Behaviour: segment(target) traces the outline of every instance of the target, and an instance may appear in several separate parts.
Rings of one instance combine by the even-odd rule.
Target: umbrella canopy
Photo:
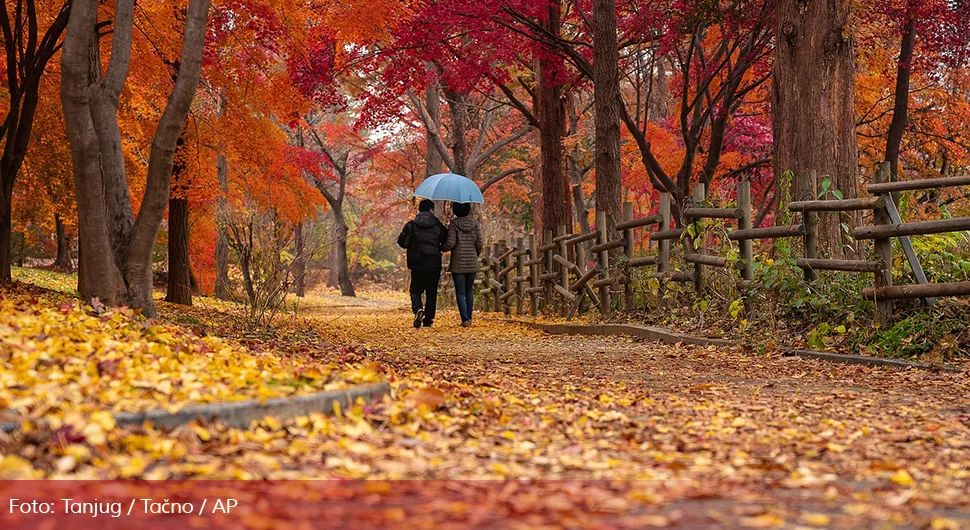
[[[415,196],[436,200],[443,200],[461,203],[484,203],[484,198],[478,186],[471,179],[454,173],[444,173],[430,176],[423,181],[414,193]]]

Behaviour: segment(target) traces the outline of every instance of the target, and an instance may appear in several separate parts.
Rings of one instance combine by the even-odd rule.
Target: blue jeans
[[[462,322],[469,321],[472,319],[472,312],[474,304],[474,282],[476,273],[454,273],[452,274],[455,287],[457,303]]]

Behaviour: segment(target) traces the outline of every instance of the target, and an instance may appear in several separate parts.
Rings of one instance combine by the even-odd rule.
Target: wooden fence
[[[716,207],[708,204],[701,184],[681,212],[690,225],[673,228],[671,195],[662,192],[658,214],[634,219],[632,202],[623,204],[623,218],[611,234],[602,228],[607,225],[604,212],[598,212],[595,232],[574,234],[563,225],[554,234],[547,230],[540,245],[534,236],[492,242],[483,252],[479,277],[481,306],[487,311],[524,314],[526,310],[535,317],[540,311],[554,312],[569,319],[591,307],[598,307],[601,314],[608,315],[614,307],[613,296],[621,297],[623,310],[633,310],[635,294],[631,271],[638,268],[651,268],[648,277],[659,281],[660,301],[669,282],[692,283],[698,297],[705,293],[706,268],[736,268],[739,289],[749,289],[754,278],[753,241],[786,238],[802,238],[804,253],[796,262],[809,282],[817,279],[816,270],[874,274],[874,285],[861,293],[867,299],[875,301],[876,318],[884,324],[892,318],[894,299],[921,298],[932,305],[937,297],[970,295],[970,282],[928,283],[908,236],[970,230],[970,217],[902,223],[893,195],[897,192],[970,185],[970,176],[890,182],[888,162],[878,166],[875,182],[867,187],[870,197],[847,199],[825,199],[793,202],[787,205],[793,219],[790,225],[753,228],[750,182],[738,183],[736,207]],[[851,235],[856,241],[874,241],[871,260],[820,259],[818,251],[818,212],[871,211],[873,224],[856,227]],[[728,240],[739,243],[736,261],[705,248],[704,220],[720,218],[737,226],[726,233]],[[910,285],[892,285],[892,238],[897,238],[919,283]],[[649,241],[657,243],[654,255],[636,256],[635,231],[650,227]],[[683,259],[689,271],[671,270],[671,252],[674,242],[683,246]],[[806,180],[815,190],[816,176],[811,173]]]

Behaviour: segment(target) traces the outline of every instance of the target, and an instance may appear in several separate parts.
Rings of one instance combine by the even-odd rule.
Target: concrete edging
[[[684,343],[706,347],[710,346],[739,347],[745,345],[739,342],[715,338],[696,337],[655,326],[627,325],[623,324],[595,324],[591,325],[571,324],[549,324],[510,319],[509,322],[520,324],[552,334],[583,335],[615,335],[624,334],[662,342],[668,344]],[[903,368],[934,369],[939,368],[929,364],[892,359],[798,349],[782,349],[783,356],[804,358],[851,364]],[[960,372],[960,368],[950,365],[945,365],[943,371]]]
[[[264,402],[253,400],[188,406],[174,413],[162,409],[140,412],[122,412],[113,414],[118,425],[140,425],[146,421],[151,421],[155,427],[171,429],[200,418],[206,421],[216,420],[231,427],[242,429],[247,428],[251,422],[270,416],[285,419],[306,415],[312,413],[333,414],[335,402],[342,409],[346,409],[359,398],[371,401],[388,394],[390,390],[389,383],[383,382],[339,390],[327,391],[308,395],[269,399]],[[9,433],[19,429],[19,421],[0,422],[0,431]]]

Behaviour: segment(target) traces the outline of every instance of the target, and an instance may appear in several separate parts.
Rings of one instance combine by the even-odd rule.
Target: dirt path
[[[748,355],[738,350],[662,346],[626,338],[556,337],[491,320],[479,319],[470,330],[457,326],[457,315],[446,309],[433,329],[411,329],[409,312],[390,305],[354,312],[320,305],[312,312],[336,344],[364,346],[364,355],[394,369],[392,377],[406,381],[398,389],[401,410],[424,405],[406,421],[387,410],[385,427],[363,439],[375,449],[352,456],[359,476],[374,478],[524,478],[544,480],[621,479],[613,511],[627,515],[662,513],[667,524],[716,524],[770,527],[799,525],[868,526],[879,520],[894,526],[943,528],[970,526],[970,386],[965,375],[841,365],[800,359]],[[408,397],[412,387],[431,386]],[[541,507],[545,501],[538,496],[532,502]]]

